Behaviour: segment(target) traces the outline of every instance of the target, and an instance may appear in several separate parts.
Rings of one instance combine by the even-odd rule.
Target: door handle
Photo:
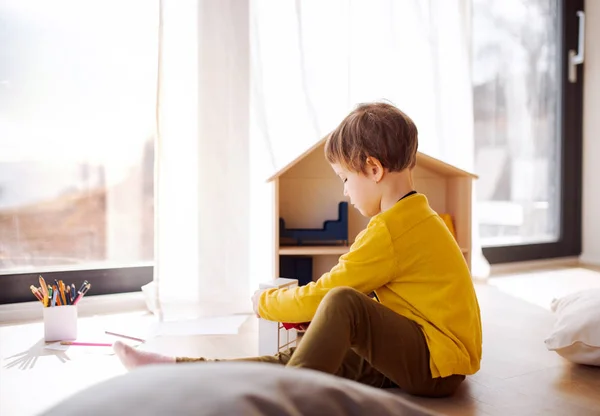
[[[571,83],[577,83],[577,65],[583,64],[584,60],[585,44],[585,13],[582,11],[577,11],[577,15],[579,20],[578,43],[578,48],[577,52],[573,50],[569,50],[568,63],[568,78]]]

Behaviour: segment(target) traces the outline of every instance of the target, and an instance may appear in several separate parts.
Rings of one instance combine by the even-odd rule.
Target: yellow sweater
[[[270,289],[261,295],[258,310],[262,318],[269,320],[294,323],[311,321],[321,300],[330,289],[340,286],[348,286],[366,294],[375,290],[380,302],[397,313],[412,320],[422,327],[430,350],[430,366],[433,377],[444,377],[454,374],[471,375],[479,370],[482,351],[482,334],[479,307],[469,270],[459,247],[442,219],[430,208],[426,197],[421,194],[415,194],[399,201],[390,209],[372,218],[366,229],[361,232],[347,254],[340,257],[338,264],[316,281],[293,289]]]

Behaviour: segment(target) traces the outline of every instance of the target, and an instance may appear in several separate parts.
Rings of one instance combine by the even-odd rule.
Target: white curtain
[[[472,106],[470,0],[369,0],[287,1],[253,0],[251,10],[251,71],[252,75],[251,120],[252,167],[255,176],[252,191],[254,230],[252,240],[259,230],[263,231],[261,243],[256,245],[251,256],[252,278],[272,275],[272,264],[262,261],[273,249],[269,244],[272,233],[272,211],[260,202],[270,197],[269,188],[258,182],[292,160],[329,132],[358,103],[375,100],[389,100],[412,117],[419,128],[419,150],[470,171],[474,168],[473,110]],[[473,204],[473,274],[477,277],[488,277],[489,265],[482,255],[477,231],[476,208]],[[259,283],[252,279],[252,287]]]
[[[157,298],[162,319],[196,316],[231,305],[248,306],[249,206],[249,82],[248,3],[244,1],[201,1],[193,0],[163,1],[161,5],[162,20],[159,89],[157,157],[156,164],[155,282],[151,296]]]
[[[216,302],[249,305],[248,295],[262,282],[273,277],[273,208],[271,190],[265,179],[320,139],[359,102],[387,99],[408,113],[417,123],[420,133],[419,150],[468,170],[473,170],[473,121],[470,68],[470,0],[327,0],[254,0],[186,1],[162,3],[163,17],[159,119],[160,131],[157,150],[156,263],[157,296],[164,312],[178,309],[173,305],[211,305]],[[485,275],[488,266],[474,250],[474,275]]]

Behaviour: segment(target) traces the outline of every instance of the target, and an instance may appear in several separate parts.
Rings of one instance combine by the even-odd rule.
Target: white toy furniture
[[[268,321],[264,319],[259,319],[259,356],[270,355],[274,355],[280,351],[296,346],[297,338],[297,331],[294,329],[286,330],[280,322]],[[293,279],[279,278],[271,282],[267,282],[260,284],[259,289],[280,288],[292,288],[297,287],[297,280]]]

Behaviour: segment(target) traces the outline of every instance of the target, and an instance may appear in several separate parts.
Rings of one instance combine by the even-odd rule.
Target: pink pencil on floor
[[[63,345],[82,346],[93,346],[108,347],[112,347],[112,344],[108,343],[100,343],[82,342],[64,341],[59,344]]]

